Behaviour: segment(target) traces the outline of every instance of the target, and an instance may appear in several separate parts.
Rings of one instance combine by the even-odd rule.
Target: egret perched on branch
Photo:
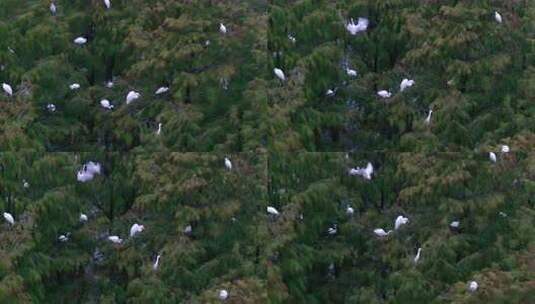
[[[90,181],[93,179],[95,174],[100,174],[101,172],[101,166],[99,163],[95,163],[91,161],[89,162],[83,166],[82,170],[77,171],[77,180],[81,182],[85,182]]]
[[[100,102],[101,107],[105,108],[106,109],[112,110],[114,107],[114,106],[110,101],[106,99],[102,99]]]
[[[130,237],[133,237],[137,234],[143,231],[145,226],[135,223],[131,226],[130,233]]]
[[[161,256],[162,255],[157,255],[156,260],[153,265],[153,270],[157,271],[156,270],[158,269],[159,263]]]
[[[225,157],[224,162],[226,169],[231,170],[232,170],[232,164],[229,158]]]
[[[13,95],[13,91],[11,86],[10,85],[6,83],[2,83],[2,87],[4,91],[7,95],[11,96]]]
[[[385,237],[389,235],[391,232],[392,234],[392,230],[389,230],[387,233],[384,229],[380,228],[377,228],[376,230],[375,228],[373,232],[379,237]]]
[[[108,10],[109,8],[110,10],[111,4],[110,0],[104,0],[104,4]]]
[[[337,233],[337,224],[333,224],[333,226],[328,228],[327,233],[330,235],[336,235]]]
[[[30,185],[29,184],[24,178],[23,180],[23,187],[27,189],[27,187],[28,189]]]
[[[475,281],[470,281],[468,285],[468,290],[471,292],[475,292],[478,288],[478,283]]]
[[[88,216],[85,214],[81,213],[79,219],[79,221],[83,223],[83,222],[87,222],[88,220]]]
[[[495,10],[494,17],[496,21],[496,22],[501,23],[502,23],[502,18],[501,14],[496,11]]]
[[[397,230],[403,225],[407,224],[409,221],[410,220],[406,217],[402,217],[404,216],[400,215],[396,218],[395,223],[395,230]]]
[[[346,214],[350,216],[354,214],[354,209],[350,206],[349,205],[346,209]]]
[[[56,108],[57,107],[53,104],[49,104],[51,103],[47,104],[47,107],[46,107],[48,111],[53,112],[55,112]]]
[[[50,7],[49,5],[50,12],[51,10],[52,15],[55,15],[56,14],[56,10],[57,10],[55,5],[54,2],[51,2]]]
[[[392,93],[386,90],[381,90],[377,92],[377,95],[383,98],[390,98],[392,94],[390,94]]]
[[[71,90],[76,90],[80,88],[80,84],[76,83],[71,84],[69,87]]]
[[[431,121],[431,117],[433,112],[432,108],[431,110],[430,108],[427,116],[424,121],[425,123],[425,124],[429,125]]]
[[[170,90],[169,89],[169,88],[164,86],[159,88],[155,91],[155,95],[163,94],[164,93]]]
[[[372,162],[368,162],[367,167],[365,168],[356,167],[349,170],[349,175],[356,176],[354,175],[359,175],[363,177],[364,179],[371,180],[373,172],[374,171],[373,166],[371,163]]]
[[[400,92],[402,92],[406,89],[413,86],[415,82],[414,80],[410,80],[406,78],[405,79],[404,78],[400,84]]]
[[[78,45],[84,45],[87,41],[88,40],[84,37],[76,37],[78,38],[74,39],[74,43]]]
[[[489,158],[491,161],[491,162],[495,163],[497,162],[497,158],[495,153],[493,152],[489,152]]]
[[[223,289],[221,290],[220,290],[218,295],[219,299],[223,301],[227,299],[229,295],[228,291]]]
[[[450,227],[453,229],[458,229],[460,225],[460,221],[453,221],[450,223]]]
[[[502,145],[501,150],[502,153],[506,153],[510,152],[510,149],[508,145]]]
[[[278,68],[274,68],[273,70],[275,75],[277,75],[275,76],[281,80],[281,81],[285,81],[285,76],[284,72],[280,69]]]
[[[291,42],[295,44],[296,42],[296,38],[290,34],[288,34],[288,38]]]
[[[271,206],[268,206],[266,210],[267,210],[268,213],[272,215],[277,216],[279,215],[279,213],[277,209]]]
[[[326,92],[326,96],[329,97],[331,97],[335,95],[336,88],[335,90],[331,89],[328,89]]]
[[[129,91],[126,97],[126,103],[127,105],[139,98],[141,96],[140,93],[133,91]]]
[[[114,235],[113,236],[109,236],[108,239],[110,241],[116,244],[120,244],[122,243],[122,239],[118,236]]]
[[[114,85],[113,81],[111,80],[110,80],[106,83],[106,87],[108,88],[112,88]]]
[[[156,132],[156,135],[160,135],[161,133],[162,127],[162,123],[158,123],[158,128]]]
[[[353,69],[347,68],[346,69],[346,74],[351,77],[356,77],[357,75],[357,71]]]
[[[100,174],[101,172],[101,167],[100,163],[97,163],[90,161],[86,164],[86,171],[90,172],[92,174]]]
[[[353,19],[351,18],[349,22],[346,24],[346,28],[350,33],[351,35],[355,35],[360,32],[368,30],[367,29],[369,24],[369,20],[366,18],[359,17],[358,20],[357,24],[355,24]]]
[[[10,213],[6,212],[4,212],[3,215],[5,220],[12,225],[14,225],[15,221],[13,217]]]
[[[413,261],[414,261],[415,264],[419,261],[422,248],[418,248],[417,254],[416,255]]]
[[[190,225],[188,225],[184,228],[183,233],[187,235],[191,235],[192,231],[192,226]]]
[[[222,23],[220,23],[219,29],[220,33],[225,34],[227,33],[227,29],[225,25]]]
[[[59,241],[62,242],[67,242],[69,240],[70,234],[71,233],[68,233],[64,235],[60,235],[58,238]]]

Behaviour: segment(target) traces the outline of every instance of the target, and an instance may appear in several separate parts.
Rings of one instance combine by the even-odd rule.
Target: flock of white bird
[[[96,174],[101,174],[101,166],[98,162],[88,161],[77,173],[77,180],[80,182],[87,182],[92,180]],[[133,238],[137,235],[145,230],[145,226],[141,224],[135,223],[131,226],[129,233],[130,238]],[[118,235],[111,235],[106,238],[114,244],[119,245],[123,243],[123,239]],[[219,299],[224,300],[228,298],[229,294],[227,290],[221,289],[218,294]],[[232,170],[233,166],[231,161],[228,157],[224,157],[224,165],[227,170]],[[158,254],[152,267],[155,271],[158,269],[161,257],[161,254]],[[4,217],[10,224],[14,225],[14,220],[12,215],[6,212],[5,211]],[[70,233],[58,236],[59,242],[67,242],[69,239]],[[193,229],[191,225],[187,225],[183,231],[183,233],[187,235],[191,234]],[[79,218],[80,222],[84,223],[88,221],[88,215],[81,213]]]
[[[372,231],[377,237],[382,238],[386,237],[403,226],[409,223],[409,218],[399,214],[394,221],[394,230],[385,231],[385,228],[376,228]],[[352,176],[360,176],[367,180],[371,180],[374,172],[374,168],[371,162],[368,162],[366,167],[357,167],[349,169],[348,174]],[[268,206],[266,210],[269,215],[276,217],[280,215],[279,210],[272,206]],[[455,220],[450,223],[449,227],[454,231],[459,231],[460,225],[460,220]],[[470,281],[468,285],[468,290],[472,292],[476,291],[478,287],[478,283],[474,281]],[[329,235],[335,235],[338,231],[337,225],[334,224],[326,230]],[[421,259],[422,248],[420,247],[412,261],[416,264]],[[350,216],[354,215],[354,209],[350,206],[346,206],[346,214]],[[509,147],[506,145],[502,145],[501,152],[504,153],[509,153]],[[492,162],[496,162],[496,154],[490,151],[490,158]],[[507,217],[507,213],[501,212],[498,214],[503,217]]]
[[[87,182],[92,180],[94,176],[101,173],[101,164],[90,161],[83,166],[77,173],[77,180],[80,182]],[[361,32],[365,32],[369,25],[369,19],[360,17],[356,24],[352,18],[346,25],[347,31],[352,35],[356,35]],[[360,176],[367,180],[371,180],[374,170],[372,163],[370,161],[365,168],[356,167],[349,170],[349,175],[356,176]],[[403,225],[408,224],[409,218],[399,215],[394,222],[394,230],[400,229]],[[414,80],[405,78],[401,81],[399,91],[402,92],[416,84]],[[130,229],[130,237],[132,238],[146,228],[142,224],[134,223]],[[126,96],[126,104],[128,105],[141,97],[141,94],[135,91],[129,91]],[[382,228],[377,228],[372,231],[377,236],[383,238],[391,234],[393,230],[386,231]],[[274,67],[273,71],[276,77],[284,82],[286,77],[282,69]],[[112,110],[114,106],[108,99],[101,99],[100,104],[104,109]],[[13,96],[13,89],[8,83],[2,83],[2,88],[8,96]],[[107,240],[115,244],[122,244],[123,240],[117,235],[110,235]],[[273,216],[279,216],[280,212],[274,206],[268,206],[266,209],[267,213]],[[380,90],[376,94],[382,98],[390,98],[393,94],[387,90]],[[3,213],[4,218],[9,224],[14,225],[15,223],[14,217],[8,212]],[[229,294],[227,290],[223,289],[218,292],[219,299],[224,300],[228,299]],[[78,45],[83,45],[87,43],[87,38],[81,36],[74,39],[74,43]],[[478,283],[472,280],[468,285],[468,290],[474,293],[478,288]],[[157,95],[165,93],[169,91],[169,87],[164,86],[157,89],[154,94]],[[346,74],[351,77],[357,77],[357,71],[346,67]],[[57,237],[60,242],[65,242],[69,240],[70,232]],[[331,235],[337,234],[337,225],[335,224],[331,227],[329,227],[327,233]],[[232,170],[232,164],[229,158],[225,157],[224,162],[225,166],[228,170]],[[418,248],[417,253],[413,260],[415,264],[420,260],[422,248]],[[454,221],[449,224],[452,229],[458,229],[460,225],[460,221]],[[157,271],[161,255],[157,255],[156,259],[153,265],[153,269]],[[227,34],[227,27],[221,22],[219,28],[220,33]],[[495,152],[489,152],[489,157],[492,162],[496,162],[497,158]],[[498,23],[502,23],[502,16],[497,12],[494,13],[495,19]],[[82,213],[79,218],[80,222],[88,222],[88,216]],[[50,5],[50,11],[55,15],[57,11],[56,5],[52,2]],[[68,87],[72,90],[76,90],[80,89],[80,84],[74,83]],[[510,148],[506,145],[502,145],[501,153],[508,153]],[[349,205],[346,210],[346,214],[351,215],[354,213],[354,209]],[[110,0],[102,0],[107,9],[111,9],[111,4]],[[432,110],[430,109],[425,121],[428,125],[430,123]],[[190,224],[184,229],[184,233],[189,234],[193,230]],[[335,94],[335,90],[329,89],[325,95],[332,96]],[[46,108],[51,111],[55,111],[55,106],[49,103]],[[289,34],[288,37],[294,44],[297,38]],[[158,123],[157,135],[161,132],[162,124]],[[113,87],[113,82],[107,82],[107,87]]]

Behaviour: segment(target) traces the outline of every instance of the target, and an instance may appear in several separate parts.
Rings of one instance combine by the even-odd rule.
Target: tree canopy
[[[535,5],[534,1],[382,0],[111,0],[109,9],[105,0],[2,0],[0,7],[0,267],[0,303],[393,303],[535,303]]]

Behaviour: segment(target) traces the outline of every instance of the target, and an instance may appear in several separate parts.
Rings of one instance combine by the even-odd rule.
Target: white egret
[[[130,237],[133,237],[137,234],[143,231],[144,229],[144,225],[140,225],[140,224],[135,223],[131,226],[130,231]]]
[[[475,281],[470,281],[468,285],[468,290],[471,292],[475,292],[478,288],[478,283]]]
[[[110,0],[105,0],[103,1],[105,6],[106,6],[107,9],[110,9],[111,5],[111,4]]]
[[[507,214],[501,211],[500,210],[499,215],[503,217],[507,217]]]
[[[157,270],[159,265],[159,260],[160,262],[161,255],[157,255],[156,260],[153,265],[153,270]]]
[[[192,226],[190,225],[188,225],[184,228],[183,232],[184,234],[189,235],[192,233]]]
[[[269,214],[277,216],[279,215],[279,211],[275,208],[271,206],[268,206],[267,209],[266,209]]]
[[[219,29],[220,33],[225,34],[227,33],[227,29],[225,25],[222,23],[220,23]]]
[[[78,45],[84,45],[87,41],[88,40],[84,37],[76,37],[78,38],[74,39],[74,43]]]
[[[76,90],[80,88],[80,84],[76,83],[71,84],[69,87],[71,90]]]
[[[162,94],[170,90],[169,89],[168,87],[161,87],[159,88],[155,91],[156,96],[157,95]]]
[[[107,82],[106,85],[107,88],[112,88],[114,85],[113,81],[111,80]]]
[[[359,175],[363,177],[364,179],[371,180],[373,172],[374,171],[373,166],[371,163],[372,162],[368,162],[367,167],[365,168],[356,167],[349,170],[349,175],[356,176],[354,175]]]
[[[377,95],[383,98],[390,98],[392,94],[390,94],[392,93],[386,90],[381,90],[377,92]]]
[[[91,161],[89,162],[83,166],[82,170],[77,171],[77,180],[81,182],[85,182],[90,181],[93,179],[95,174],[100,174],[101,172],[101,166],[99,163],[95,163]]]
[[[158,123],[158,128],[156,132],[156,135],[160,135],[161,133],[162,127],[162,123]]]
[[[427,116],[424,121],[425,123],[425,124],[429,125],[431,121],[431,117],[433,112],[432,108],[431,110],[430,108]]]
[[[395,223],[395,230],[397,230],[403,225],[407,224],[409,221],[410,220],[406,217],[402,217],[404,216],[400,215],[396,218]]]
[[[140,93],[133,91],[129,91],[126,97],[126,103],[127,105],[139,98],[141,95]]]
[[[114,107],[114,106],[110,101],[106,99],[102,99],[100,102],[101,107],[105,108],[106,109],[112,110]]]
[[[229,295],[228,291],[223,289],[221,290],[220,290],[218,295],[219,299],[223,301],[227,299]]]
[[[459,228],[460,224],[460,221],[453,221],[450,223],[450,227],[454,229],[455,229]]]
[[[496,21],[496,22],[501,23],[502,23],[503,19],[502,21],[502,17],[500,13],[496,11],[495,10],[494,17]]]
[[[97,163],[90,161],[85,165],[85,167],[87,172],[88,172],[92,174],[100,174],[101,172],[101,167],[100,163],[97,162]]]
[[[291,42],[295,44],[296,42],[296,38],[290,34],[288,34],[288,38]]]
[[[329,89],[326,91],[326,96],[329,97],[331,97],[335,95],[335,90]]]
[[[24,178],[23,181],[23,187],[25,188],[29,188],[30,185],[29,184]]]
[[[225,157],[224,162],[225,166],[228,170],[232,170],[232,164],[229,158]]]
[[[357,75],[357,71],[353,69],[347,68],[346,69],[346,74],[351,77],[356,77]]]
[[[406,89],[413,86],[415,82],[414,80],[410,80],[406,78],[402,80],[400,84],[400,92],[402,92]]]
[[[335,235],[337,232],[337,224],[333,224],[333,226],[328,228],[327,233],[330,235]]]
[[[116,244],[121,244],[123,240],[118,236],[116,235],[112,235],[114,236],[110,236],[109,235],[108,240]]]
[[[502,153],[506,153],[510,152],[510,149],[508,145],[502,145],[501,150]]]
[[[3,215],[5,220],[12,225],[14,225],[15,221],[13,216],[9,213],[8,212],[4,212]]]
[[[389,235],[392,231],[393,230],[389,230],[387,233],[384,229],[381,228],[377,228],[372,232],[376,233],[374,234],[380,237],[385,237]]]
[[[79,219],[80,222],[87,222],[88,220],[88,216],[85,214],[81,213]]]
[[[413,261],[414,261],[415,264],[419,261],[421,253],[422,248],[418,248],[417,254],[416,255]]]
[[[13,95],[13,91],[11,86],[10,85],[6,83],[2,83],[2,87],[4,91],[7,95],[11,96]]]
[[[495,153],[493,152],[489,152],[489,158],[491,161],[491,162],[495,163],[497,162],[497,158]]]
[[[354,209],[350,206],[349,205],[346,209],[346,214],[351,216],[352,215],[354,214]]]
[[[53,112],[55,112],[56,108],[57,107],[53,104],[50,103],[46,105],[48,106],[46,107],[48,111]]]
[[[58,238],[59,241],[62,242],[67,242],[69,239],[70,233],[68,233],[64,235],[60,235]]]
[[[50,12],[51,10],[52,15],[55,15],[57,10],[56,8],[56,4],[55,6],[54,2],[51,2],[50,7],[49,5]]]
[[[349,31],[351,35],[355,35],[360,32],[368,30],[367,29],[369,24],[369,20],[365,18],[358,18],[358,20],[357,24],[355,24],[353,19],[351,18],[349,22],[346,24],[346,28],[348,32]]]
[[[280,69],[278,68],[274,68],[273,70],[275,75],[277,75],[275,76],[281,80],[281,81],[285,81],[285,76],[284,72]]]

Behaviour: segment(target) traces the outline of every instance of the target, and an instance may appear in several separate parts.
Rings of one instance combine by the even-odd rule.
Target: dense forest
[[[2,0],[0,7],[0,265],[0,303],[420,303],[535,303],[535,1],[383,0]]]

